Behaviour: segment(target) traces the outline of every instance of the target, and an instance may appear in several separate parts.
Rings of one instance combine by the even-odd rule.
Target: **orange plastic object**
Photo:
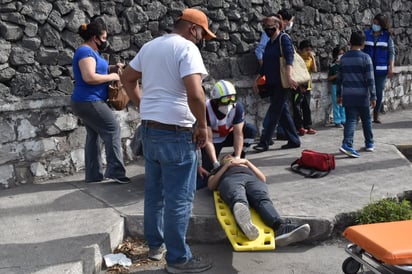
[[[218,191],[214,191],[214,199],[217,217],[219,221],[235,251],[243,251],[266,250],[275,250],[275,244],[274,233],[273,229],[265,225],[258,214],[254,209],[251,209],[251,214],[252,222],[258,227],[259,231],[259,237],[255,240],[252,241],[248,239],[240,229],[239,229],[230,209],[223,200],[222,200]]]
[[[345,229],[343,236],[353,243],[366,251],[375,258],[389,265],[408,265],[412,264],[412,220],[403,221],[380,223],[352,226]]]

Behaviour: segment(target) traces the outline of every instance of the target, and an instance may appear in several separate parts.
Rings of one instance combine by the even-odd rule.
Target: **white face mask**
[[[293,26],[293,22],[290,22],[288,26],[285,27],[285,31],[290,31],[291,30]]]
[[[233,105],[231,104],[227,105],[222,105],[218,107],[218,110],[222,113],[226,115],[228,114],[233,107]]]
[[[341,61],[340,60],[343,55],[344,54],[340,54],[339,56],[338,54],[337,61]]]

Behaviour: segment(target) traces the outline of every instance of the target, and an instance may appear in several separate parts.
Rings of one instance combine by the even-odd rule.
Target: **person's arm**
[[[319,71],[318,70],[316,60],[315,54],[312,50],[310,53],[310,56],[312,60],[311,72],[315,73]]]
[[[233,125],[233,137],[234,137],[233,141],[234,155],[236,158],[240,158],[243,148],[244,141],[243,130],[244,122],[243,122]]]
[[[138,80],[142,78],[142,73],[133,69],[131,66],[127,66],[125,70],[123,72],[121,77],[121,81],[125,89],[127,94],[135,106],[139,108],[140,104],[141,96],[141,92],[139,86]]]
[[[183,77],[183,81],[187,92],[188,104],[190,109],[192,113],[196,119],[196,126],[193,132],[193,140],[198,148],[204,148],[208,140],[207,135],[206,109],[206,100],[204,92],[202,86],[202,81],[201,74],[195,73],[197,74],[191,74]]]
[[[262,32],[260,41],[256,47],[255,52],[255,54],[259,63],[260,66],[262,66],[263,62],[263,54],[267,43],[269,39],[265,32]]]
[[[336,76],[336,82],[337,88],[336,92],[337,98],[337,103],[338,105],[342,105],[342,67],[343,66],[339,65]]]
[[[119,75],[116,73],[104,74],[100,74],[96,73],[96,60],[92,57],[84,57],[86,58],[82,58],[79,62],[79,66],[83,80],[88,84],[95,85],[105,83],[107,82],[119,80]]]
[[[376,91],[374,75],[374,69],[372,61],[370,57],[368,56],[366,56],[365,61],[366,69],[365,76],[368,89],[370,96],[370,105],[371,107],[375,107],[376,105]]]
[[[292,89],[296,90],[299,86],[297,82],[292,78],[292,72],[294,57],[294,50],[292,42],[290,38],[287,34],[279,34],[282,36],[278,38],[281,39],[282,50],[284,57],[286,61],[286,69],[289,86]]]
[[[389,53],[389,61],[388,74],[388,78],[392,78],[393,74],[394,63],[395,55],[395,48],[393,39],[390,36],[389,39],[388,43]]]
[[[210,161],[213,165],[213,169],[217,168],[220,164],[217,159],[216,155],[216,151],[213,142],[213,132],[210,126],[208,126],[207,129],[207,142],[205,147],[206,153],[210,160]]]

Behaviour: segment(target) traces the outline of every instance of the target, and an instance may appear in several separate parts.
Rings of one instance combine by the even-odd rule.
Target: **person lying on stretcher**
[[[207,184],[209,189],[213,191],[218,190],[223,201],[228,205],[232,212],[238,225],[248,239],[253,240],[257,239],[259,235],[259,229],[253,224],[249,207],[254,208],[260,216],[265,224],[275,230],[275,244],[279,247],[286,246],[306,239],[310,233],[310,228],[309,224],[297,225],[286,219],[282,219],[274,207],[273,203],[269,197],[265,176],[256,166],[246,159],[236,159],[229,154],[224,156],[221,161],[222,165],[213,173],[208,177]]]

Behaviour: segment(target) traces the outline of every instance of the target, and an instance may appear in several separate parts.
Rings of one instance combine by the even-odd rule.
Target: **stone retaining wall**
[[[367,27],[376,13],[383,12],[391,18],[396,48],[396,69],[394,78],[387,83],[384,101],[384,110],[391,111],[411,103],[412,54],[410,50],[412,18],[409,12],[412,8],[412,2],[408,0],[320,0],[297,0],[285,1],[259,0],[210,0],[160,1],[138,0],[86,0],[78,1],[56,0],[0,0],[0,185],[5,187],[34,182],[80,171],[84,166],[83,149],[86,131],[79,120],[70,112],[69,99],[73,86],[71,62],[74,51],[81,41],[76,33],[78,26],[98,14],[107,22],[111,47],[104,55],[110,62],[129,61],[144,43],[166,32],[184,7],[195,7],[203,9],[210,17],[212,30],[217,33],[218,39],[207,43],[202,53],[210,75],[204,83],[207,91],[217,79],[231,80],[237,87],[240,99],[246,106],[248,120],[259,126],[268,104],[251,94],[251,86],[257,67],[254,50],[261,33],[260,19],[264,15],[284,7],[294,10],[296,17],[291,35],[296,43],[307,38],[312,40],[322,72],[313,75],[314,85],[312,105],[313,119],[316,124],[323,124],[329,120],[330,102],[326,72],[332,48],[337,45],[346,45],[351,29],[363,29]],[[126,163],[133,159],[128,146],[135,126],[139,121],[139,116],[132,105],[127,111],[115,112],[121,124]]]

